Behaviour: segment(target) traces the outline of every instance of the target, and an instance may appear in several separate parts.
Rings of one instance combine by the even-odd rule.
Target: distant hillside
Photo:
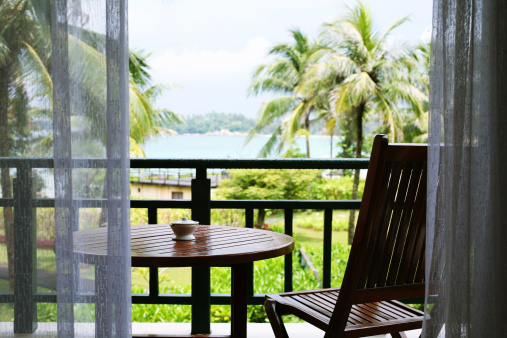
[[[181,134],[186,133],[191,133],[202,134],[212,132],[216,132],[225,129],[234,132],[248,133],[255,125],[255,120],[246,117],[240,114],[211,112],[203,115],[196,115],[185,117],[186,125],[172,125],[170,128]]]
[[[170,125],[169,128],[180,134],[202,134],[218,132],[224,129],[234,133],[248,133],[256,125],[256,121],[252,118],[248,118],[241,114],[235,113],[224,113],[212,112],[206,114],[189,116],[184,118],[186,125]],[[310,132],[313,135],[319,135],[326,134],[324,131],[325,124],[324,120],[312,121]],[[276,129],[279,122],[275,121],[272,125],[267,126],[259,133],[264,134],[272,134]],[[369,132],[377,127],[378,123],[377,121],[368,121],[365,127],[366,133]],[[339,132],[338,127],[334,134],[337,136]]]

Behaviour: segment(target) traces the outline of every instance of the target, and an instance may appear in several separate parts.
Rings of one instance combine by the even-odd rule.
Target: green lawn
[[[294,235],[295,241],[304,247],[321,248],[323,247],[323,231],[297,227],[294,230]],[[332,238],[332,243],[340,243],[347,244],[348,233],[345,231],[333,231]]]

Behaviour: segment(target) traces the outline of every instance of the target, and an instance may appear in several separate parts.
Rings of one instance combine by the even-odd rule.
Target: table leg
[[[196,335],[199,334],[203,335],[211,333],[210,320],[211,315],[210,312],[210,293],[211,295],[210,286],[210,267],[192,267],[192,314],[191,333]]]
[[[247,264],[236,264],[231,267],[232,290],[231,295],[231,336],[235,338],[247,338]]]

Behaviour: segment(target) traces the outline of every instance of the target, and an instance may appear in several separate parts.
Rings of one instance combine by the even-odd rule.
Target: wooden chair
[[[398,299],[424,296],[426,199],[427,145],[388,144],[386,135],[376,135],[374,142],[356,229],[345,274],[341,288],[335,288],[284,293],[266,296],[265,308],[276,338],[288,337],[281,315],[293,314],[325,331],[325,337],[361,337],[389,333],[394,337],[405,337],[404,331],[422,328],[423,313],[401,303]]]

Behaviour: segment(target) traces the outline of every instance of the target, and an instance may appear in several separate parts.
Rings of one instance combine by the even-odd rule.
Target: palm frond
[[[281,132],[282,134],[281,126],[279,126],[273,133],[266,143],[260,150],[258,156],[258,157],[265,158],[269,156],[274,150],[275,147],[277,147],[277,152],[279,153],[283,147],[283,144],[280,139]]]
[[[262,103],[261,110],[259,111],[260,119],[258,124],[265,126],[271,123],[276,119],[281,117],[287,113],[293,110],[293,107],[300,102],[298,98],[291,96],[282,96],[266,101]]]
[[[156,100],[162,93],[165,90],[170,90],[183,88],[181,86],[175,83],[167,82],[163,83],[159,84],[153,85],[144,91],[145,95],[152,100]]]
[[[31,81],[32,88],[37,88],[33,91],[39,96],[42,96],[52,100],[53,90],[53,85],[51,77],[44,63],[39,55],[31,45],[25,42],[23,42],[27,51],[27,55],[32,61],[24,65],[28,68],[27,72],[31,75],[37,77],[37,81]],[[23,76],[28,78],[28,73]]]

